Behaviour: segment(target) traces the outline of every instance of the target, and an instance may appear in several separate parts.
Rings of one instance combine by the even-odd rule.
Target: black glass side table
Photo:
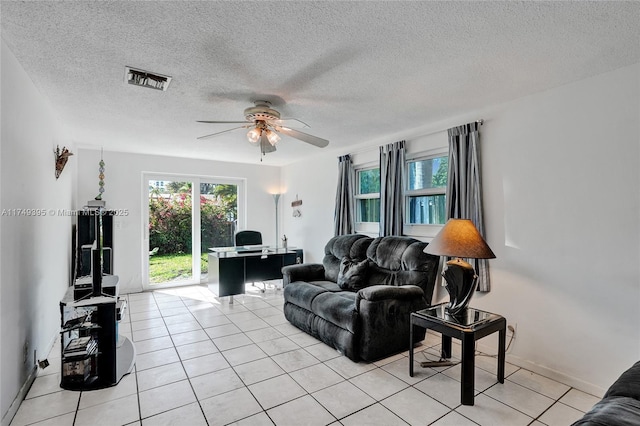
[[[451,316],[445,310],[447,303],[443,303],[411,314],[409,375],[413,377],[414,341],[414,331],[416,327],[420,327],[433,330],[442,334],[442,358],[451,358],[451,352],[452,338],[460,339],[462,348],[461,363],[461,401],[463,405],[474,405],[475,363],[475,341],[498,331],[499,335],[497,375],[498,381],[504,384],[506,327],[506,319],[499,315],[473,308],[469,308],[459,315]]]

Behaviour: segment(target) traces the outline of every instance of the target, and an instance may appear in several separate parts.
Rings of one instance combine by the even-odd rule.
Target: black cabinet
[[[263,256],[252,256],[244,258],[245,264],[244,270],[245,274],[244,282],[250,282],[266,280],[278,279],[282,278],[282,274],[281,270],[283,266],[294,264],[296,258],[295,253],[285,253]]]

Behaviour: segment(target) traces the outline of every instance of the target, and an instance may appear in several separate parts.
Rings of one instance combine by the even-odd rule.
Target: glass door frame
[[[142,286],[143,290],[157,289],[200,284],[204,283],[201,271],[201,236],[200,189],[201,183],[225,184],[236,185],[238,189],[237,202],[237,213],[238,229],[246,229],[246,178],[235,178],[171,173],[143,172],[142,177],[142,254]],[[190,280],[161,283],[150,283],[149,276],[149,184],[150,180],[162,181],[163,180],[192,182],[192,227],[191,231],[192,243],[192,274]]]

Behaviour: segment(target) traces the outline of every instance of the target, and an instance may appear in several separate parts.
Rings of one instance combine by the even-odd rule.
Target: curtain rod
[[[352,155],[362,153],[368,151],[372,149],[376,149],[373,147],[366,147],[355,151],[349,152],[348,155]],[[418,135],[421,137],[428,136],[439,133],[447,131],[449,129],[443,129],[441,130],[433,131],[429,133],[422,134]],[[482,126],[484,123],[484,119],[479,119],[474,121],[476,123]]]

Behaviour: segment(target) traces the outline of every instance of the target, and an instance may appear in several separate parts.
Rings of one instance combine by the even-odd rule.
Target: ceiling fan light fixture
[[[262,133],[260,129],[256,128],[252,128],[252,129],[248,131],[247,136],[248,141],[253,144],[257,144],[259,141]]]
[[[231,131],[238,129],[248,129],[246,135],[249,142],[255,146],[259,147],[262,154],[264,154],[276,151],[276,146],[281,139],[281,134],[301,141],[320,148],[326,147],[330,141],[291,128],[283,126],[283,121],[295,120],[303,124],[307,125],[299,120],[295,119],[281,119],[279,112],[271,108],[269,102],[265,101],[255,101],[255,106],[245,109],[245,121],[197,121],[201,123],[222,124],[235,124],[240,126],[199,137],[198,139],[206,139]]]
[[[275,146],[280,140],[281,139],[279,135],[275,132],[271,130],[266,130],[267,139],[272,146]]]

